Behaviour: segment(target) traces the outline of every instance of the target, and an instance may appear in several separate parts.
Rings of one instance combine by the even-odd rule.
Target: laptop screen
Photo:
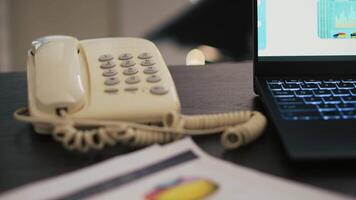
[[[356,60],[356,0],[257,0],[257,35],[258,61],[301,61]]]

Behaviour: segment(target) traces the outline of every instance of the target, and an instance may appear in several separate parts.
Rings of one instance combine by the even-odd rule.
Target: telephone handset
[[[14,114],[15,118],[19,120],[33,123],[36,133],[51,134],[67,148],[82,151],[87,151],[91,149],[100,149],[108,145],[113,145],[119,142],[139,146],[168,142],[186,135],[196,135],[211,134],[222,132],[221,141],[225,148],[231,149],[249,143],[261,135],[266,125],[266,119],[261,113],[254,111],[245,111],[220,114],[189,116],[180,114],[180,104],[173,80],[165,63],[159,51],[152,42],[137,38],[106,38],[85,40],[79,41],[75,38],[68,36],[48,36],[38,39],[33,42],[27,58],[28,100],[29,109],[19,109]]]

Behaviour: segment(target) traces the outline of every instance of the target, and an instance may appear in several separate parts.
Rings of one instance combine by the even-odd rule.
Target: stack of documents
[[[277,200],[296,199],[321,200],[352,199],[347,197],[285,180],[268,175],[211,157],[199,149],[191,140],[187,138],[165,146],[152,146],[132,153],[117,157],[89,167],[64,175],[24,186],[1,195],[0,199],[51,199],[55,200],[90,199],[155,200],[240,200],[270,199]]]

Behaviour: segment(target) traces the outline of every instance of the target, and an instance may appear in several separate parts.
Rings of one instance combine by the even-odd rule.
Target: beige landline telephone
[[[70,36],[47,36],[36,40],[32,44],[32,48],[28,51],[27,66],[28,94],[28,108],[19,109],[14,114],[15,118],[21,121],[33,123],[36,132],[43,134],[51,134],[68,149],[85,152],[92,149],[101,149],[108,145],[113,145],[119,142],[136,146],[142,146],[157,143],[163,143],[178,139],[186,135],[190,136],[207,134],[222,133],[221,142],[225,148],[231,149],[249,143],[261,135],[266,125],[266,118],[258,112],[246,111],[206,115],[188,116],[180,114],[180,104],[173,80],[165,63],[160,53],[153,43],[143,39],[133,38],[108,38],[84,40],[80,41]]]

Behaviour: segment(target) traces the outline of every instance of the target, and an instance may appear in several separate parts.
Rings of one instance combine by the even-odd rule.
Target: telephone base
[[[43,135],[52,133],[53,129],[53,126],[48,124],[40,123],[33,123],[33,125],[35,132],[39,134],[43,134]]]

